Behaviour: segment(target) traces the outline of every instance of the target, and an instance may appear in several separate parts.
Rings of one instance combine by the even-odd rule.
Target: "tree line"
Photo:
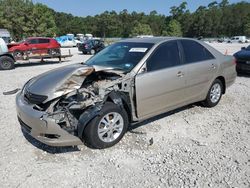
[[[214,1],[205,6],[200,6],[193,12],[187,9],[187,2],[183,2],[178,6],[171,7],[168,16],[156,12],[158,11],[152,11],[148,14],[141,12],[129,12],[126,9],[120,12],[112,11],[106,11],[100,14],[93,16],[80,17],[69,14],[56,11],[42,4],[38,3],[34,4],[31,0],[0,0],[0,28],[5,28],[9,30],[16,41],[29,36],[43,36],[54,37],[71,33],[75,34],[80,33],[90,33],[95,36],[104,37],[128,37],[140,35],[169,36],[201,37],[218,37],[238,35],[245,35],[250,36],[250,3],[244,1],[232,4],[229,3],[228,0],[223,0],[220,2]]]

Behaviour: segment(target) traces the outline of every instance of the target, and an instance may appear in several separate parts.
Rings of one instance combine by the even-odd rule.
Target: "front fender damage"
[[[135,108],[133,100],[134,82],[133,76],[121,74],[113,71],[93,71],[87,74],[83,74],[82,82],[81,87],[59,97],[49,102],[49,104],[46,110],[49,114],[50,119],[52,117],[59,126],[63,129],[67,131],[71,134],[82,138],[83,133],[85,128],[90,121],[98,115],[106,101],[110,101],[116,104],[127,111],[130,118],[132,120],[136,119]],[[71,80],[66,81],[64,86],[60,88],[60,91],[69,90],[71,85],[76,85],[72,84]],[[76,78],[79,80],[79,77]]]

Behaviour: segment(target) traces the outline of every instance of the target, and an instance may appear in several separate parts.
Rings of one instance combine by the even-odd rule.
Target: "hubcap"
[[[210,98],[212,103],[214,103],[218,102],[219,98],[220,100],[221,92],[221,88],[220,84],[217,83],[213,85],[210,92]]]
[[[101,120],[98,126],[98,135],[100,139],[104,142],[112,142],[118,138],[122,132],[123,131],[124,123],[123,117],[118,113],[116,112],[112,112],[107,114],[101,119]]]
[[[2,63],[2,67],[5,69],[7,69],[11,67],[11,63],[7,61],[3,61]]]

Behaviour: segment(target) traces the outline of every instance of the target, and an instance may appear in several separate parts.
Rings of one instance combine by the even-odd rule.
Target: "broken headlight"
[[[48,115],[48,117],[55,120],[55,123],[59,123],[65,121],[65,116],[66,118],[65,112],[58,112],[56,113],[55,113]]]

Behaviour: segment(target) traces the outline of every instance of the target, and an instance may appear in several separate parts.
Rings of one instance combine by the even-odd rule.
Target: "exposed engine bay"
[[[82,83],[79,89],[75,89],[68,93],[51,100],[44,103],[37,104],[34,106],[35,110],[44,111],[48,114],[48,118],[50,118],[54,120],[56,124],[60,125],[60,127],[68,132],[73,135],[77,136],[82,133],[85,125],[91,119],[100,111],[102,107],[107,100],[111,100],[118,105],[123,105],[122,100],[126,100],[130,104],[130,98],[132,98],[131,91],[132,93],[131,87],[133,80],[128,76],[122,73],[114,71],[109,70],[105,71],[93,71],[86,76],[82,78]],[[70,83],[68,80],[66,84]],[[69,85],[67,89],[70,89]],[[130,106],[126,108],[132,108]]]

